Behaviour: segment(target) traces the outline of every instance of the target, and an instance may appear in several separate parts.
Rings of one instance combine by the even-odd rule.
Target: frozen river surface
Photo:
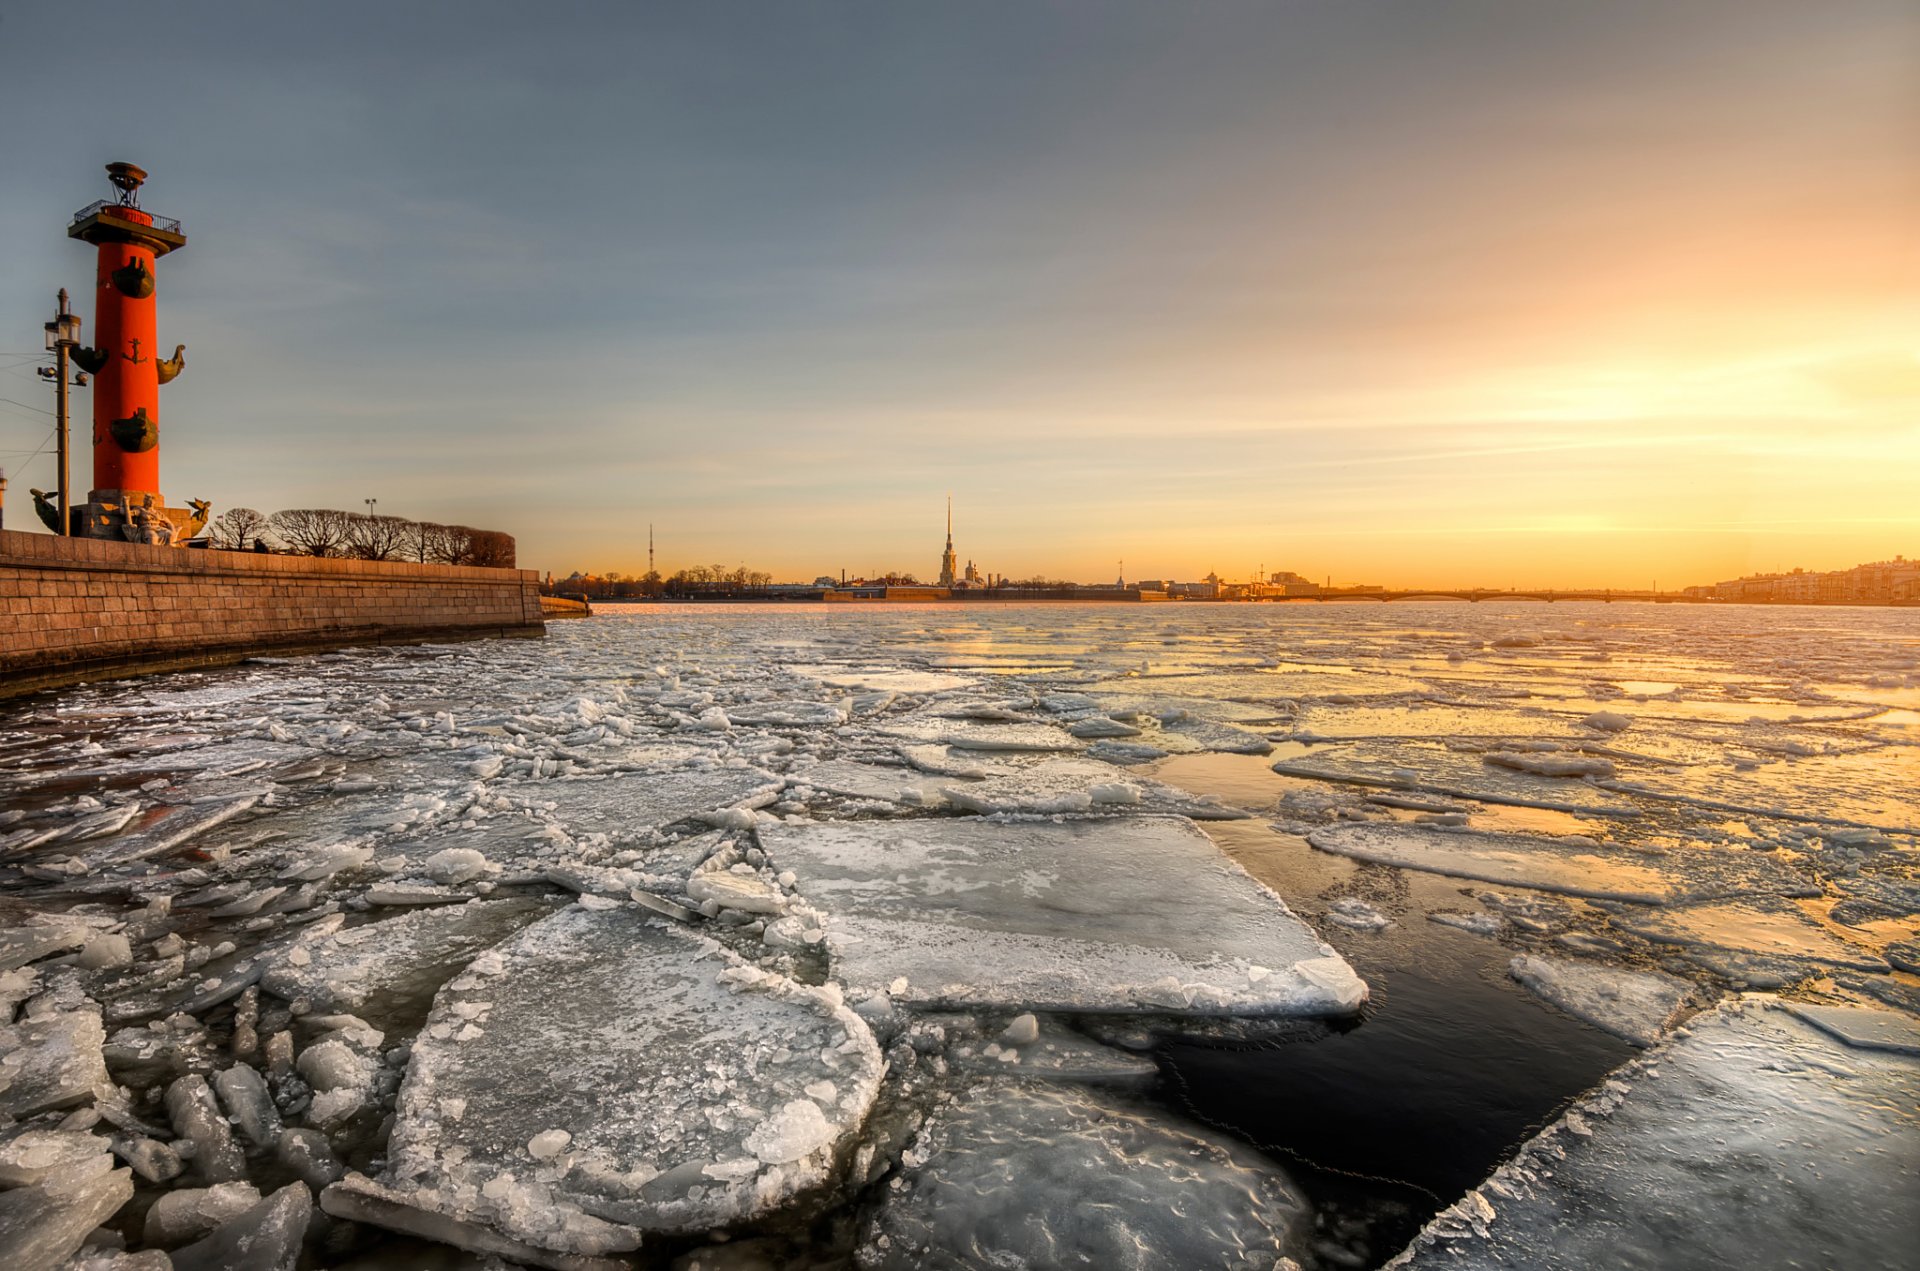
[[[0,705],[0,1266],[140,1271],[227,1267],[1275,1267],[1586,1265],[1810,1265],[1901,1266],[1920,1243],[1911,1198],[1920,1186],[1920,611],[1513,605],[613,608],[535,641],[360,650],[66,690]]]

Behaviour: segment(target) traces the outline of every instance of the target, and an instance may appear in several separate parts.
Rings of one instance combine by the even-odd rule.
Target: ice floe
[[[409,1063],[384,1174],[376,1180],[347,1179],[325,1193],[328,1211],[430,1234],[483,1252],[501,1247],[461,1235],[472,1227],[548,1253],[595,1256],[636,1248],[645,1232],[692,1231],[750,1220],[833,1179],[838,1148],[858,1129],[877,1092],[881,1063],[871,1032],[830,990],[807,988],[731,959],[709,940],[665,926],[635,908],[572,908],[536,923],[482,957],[443,990]],[[833,1087],[824,1104],[807,1090],[824,1079]]]
[[[1510,975],[1542,998],[1572,1015],[1643,1048],[1654,1044],[1664,1034],[1693,991],[1693,984],[1674,976],[1554,958],[1524,955],[1512,959]]]
[[[1420,1271],[1441,1267],[1485,1271],[1553,1266],[1615,1266],[1704,1271],[1730,1266],[1829,1266],[1888,1271],[1912,1265],[1912,1198],[1920,1188],[1919,1057],[1850,1047],[1774,1003],[1753,999],[1722,1006],[1629,1066],[1529,1143],[1483,1185],[1440,1214],[1390,1267]]]
[[[1239,1144],[1197,1127],[1176,1124],[1074,1087],[995,1083],[964,1093],[938,1112],[906,1153],[904,1173],[889,1185],[855,1258],[862,1271],[991,1267],[1152,1267],[1268,1271],[1305,1252],[1312,1226],[1308,1206],[1283,1172]]]
[[[1396,824],[1351,824],[1312,829],[1305,837],[1317,849],[1376,863],[1589,898],[1662,905],[1694,898],[1744,894],[1818,895],[1818,887],[1765,855],[1747,852],[1683,849],[1663,854],[1631,852],[1582,837],[1554,837]]]
[[[1147,815],[1133,818],[1026,822],[947,819],[903,822],[763,826],[757,833],[774,866],[793,873],[804,899],[825,913],[834,972],[856,999],[884,991],[900,1000],[928,1007],[1160,1012],[1208,1015],[1344,1015],[1356,1012],[1366,996],[1365,984],[1273,894],[1231,864],[1189,820]]]

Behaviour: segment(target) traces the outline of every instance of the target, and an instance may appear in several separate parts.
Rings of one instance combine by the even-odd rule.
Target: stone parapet
[[[175,548],[0,530],[0,697],[103,677],[229,663],[253,654],[314,651],[351,645],[545,634],[536,571],[306,557]]]

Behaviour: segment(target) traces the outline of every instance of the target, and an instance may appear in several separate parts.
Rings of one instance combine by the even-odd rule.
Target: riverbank
[[[351,645],[409,643],[507,636],[538,637],[546,630],[535,571],[178,549],[0,530],[0,698],[103,678],[232,663],[252,655],[323,651]]]

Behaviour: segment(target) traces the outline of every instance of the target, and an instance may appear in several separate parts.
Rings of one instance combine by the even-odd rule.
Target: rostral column
[[[133,164],[118,162],[105,165],[117,196],[80,210],[67,233],[97,248],[96,323],[98,347],[75,350],[74,362],[93,375],[93,486],[87,504],[75,507],[75,535],[156,544],[181,544],[204,527],[208,505],[196,499],[186,508],[167,508],[159,490],[160,386],[172,380],[184,366],[184,346],[176,346],[172,358],[160,358],[156,335],[155,261],[187,243],[178,223],[140,210],[138,194],[147,173]]]

